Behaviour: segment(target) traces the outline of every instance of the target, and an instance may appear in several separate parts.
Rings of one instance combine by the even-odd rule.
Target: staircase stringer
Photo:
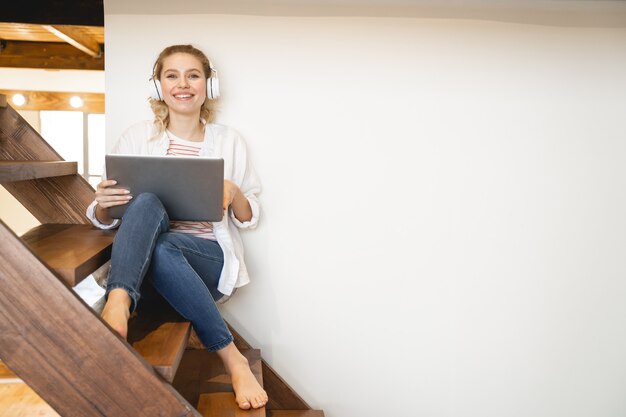
[[[100,319],[44,265],[38,260],[13,232],[0,220],[0,342],[0,358],[63,417],[200,417],[199,413],[170,385],[157,375],[150,365]]]

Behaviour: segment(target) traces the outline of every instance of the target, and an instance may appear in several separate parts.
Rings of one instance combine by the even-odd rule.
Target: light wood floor
[[[59,417],[59,415],[42,399],[31,389],[15,375],[0,361],[0,417]]]

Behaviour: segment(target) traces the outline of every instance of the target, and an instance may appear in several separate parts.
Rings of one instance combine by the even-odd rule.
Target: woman
[[[86,212],[93,224],[101,228],[116,228],[121,222],[110,218],[108,208],[129,203],[114,241],[107,287],[107,299],[102,315],[103,319],[123,337],[127,336],[127,322],[140,297],[139,291],[144,277],[183,316],[191,321],[199,337],[208,350],[217,352],[231,378],[238,405],[241,409],[258,408],[267,404],[268,397],[253,375],[246,359],[235,346],[232,337],[215,304],[231,295],[234,289],[250,282],[243,259],[243,248],[238,229],[256,227],[259,209],[257,195],[261,186],[247,158],[245,144],[235,131],[225,126],[209,123],[212,113],[207,95],[207,82],[213,71],[207,58],[201,51],[189,45],[174,45],[163,50],[155,63],[153,79],[161,85],[158,99],[149,100],[156,119],[132,126],[123,134],[112,153],[159,155],[194,155],[220,157],[224,159],[224,209],[226,213],[221,222],[182,222],[170,220],[158,198],[151,194],[130,195],[128,191],[114,187],[116,181],[104,180],[97,187],[96,198]]]

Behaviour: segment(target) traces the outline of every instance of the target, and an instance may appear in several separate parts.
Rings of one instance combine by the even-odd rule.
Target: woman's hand
[[[233,201],[237,193],[237,192],[241,192],[238,186],[229,180],[224,180],[223,193],[223,208],[225,212]]]
[[[108,212],[108,208],[111,207],[128,203],[132,197],[130,194],[129,190],[118,188],[110,188],[118,183],[114,180],[104,180],[97,185],[96,194],[96,202],[97,202],[95,214],[98,221],[105,224],[109,224],[113,221]]]
[[[132,197],[129,190],[118,188],[110,188],[118,183],[114,180],[104,180],[97,185],[96,193],[95,193],[98,206],[105,208],[126,204]]]
[[[252,219],[252,211],[248,200],[241,191],[238,186],[229,180],[224,180],[224,190],[223,207],[225,212],[231,206],[235,216],[239,221],[244,222],[248,221]]]

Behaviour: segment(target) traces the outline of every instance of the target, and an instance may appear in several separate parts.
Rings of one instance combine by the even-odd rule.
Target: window
[[[100,181],[104,164],[105,143],[104,124],[105,118],[104,114],[93,114],[74,111],[40,111],[40,117],[41,135],[65,160],[78,162],[78,172],[95,188]]]

